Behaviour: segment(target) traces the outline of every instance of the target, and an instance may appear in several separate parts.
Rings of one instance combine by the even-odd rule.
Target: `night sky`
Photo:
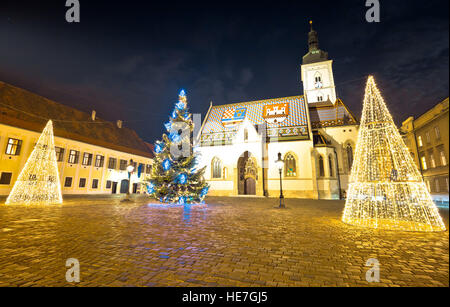
[[[65,19],[65,1],[1,1],[0,3],[0,80],[21,87],[58,102],[89,112],[95,108],[99,117],[109,120],[123,119],[127,127],[134,128],[144,140],[151,142],[159,138],[180,88],[186,89],[191,111],[205,115],[211,100],[215,105],[304,94],[300,74],[301,58],[307,51],[308,20],[312,19],[319,34],[320,48],[328,52],[330,58],[334,60],[334,74],[338,95],[358,117],[361,111],[366,75],[373,74],[398,125],[410,115],[418,116],[448,96],[449,71],[449,1],[381,0],[381,23],[369,23],[365,22],[365,0],[327,1],[212,1],[206,2],[184,1],[109,1],[81,0],[81,24],[67,23]]]

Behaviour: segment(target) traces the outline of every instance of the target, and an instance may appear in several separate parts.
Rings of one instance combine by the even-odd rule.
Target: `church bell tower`
[[[308,43],[309,49],[307,54],[303,58],[301,69],[301,78],[303,83],[304,95],[308,103],[330,102],[334,104],[337,98],[336,93],[332,65],[333,61],[328,59],[328,53],[320,49],[319,46],[318,33],[312,28],[312,21],[310,21],[311,28],[308,37]]]

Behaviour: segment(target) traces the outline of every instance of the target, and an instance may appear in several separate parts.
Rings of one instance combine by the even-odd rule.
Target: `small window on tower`
[[[318,96],[317,99],[318,102],[322,102],[323,100],[323,96]]]

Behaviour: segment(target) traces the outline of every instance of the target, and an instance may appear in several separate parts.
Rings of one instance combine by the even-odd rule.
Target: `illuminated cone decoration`
[[[44,129],[24,167],[21,172],[10,194],[7,199],[6,204],[62,204],[61,188],[60,184],[54,144],[53,128],[52,121],[49,121]]]
[[[343,222],[354,225],[374,228],[409,231],[445,231],[445,226],[414,162],[398,131],[372,76],[368,76],[358,140],[343,217]]]

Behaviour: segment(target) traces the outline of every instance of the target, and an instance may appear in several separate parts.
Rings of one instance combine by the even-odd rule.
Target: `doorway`
[[[247,150],[238,160],[238,195],[256,195],[256,186],[258,178],[257,173],[258,168],[257,167],[256,160]]]
[[[120,193],[123,194],[127,193],[129,190],[129,180],[127,179],[125,179],[121,181]]]
[[[112,194],[116,194],[117,192],[117,182],[112,182]]]

